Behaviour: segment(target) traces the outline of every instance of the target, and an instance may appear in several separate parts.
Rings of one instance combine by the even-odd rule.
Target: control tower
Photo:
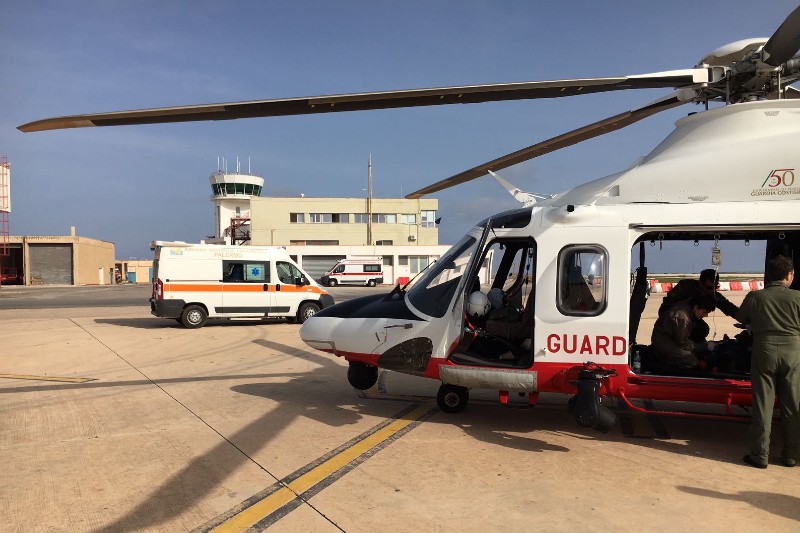
[[[223,170],[219,170],[210,176],[209,180],[212,188],[212,195],[211,199],[214,204],[215,214],[215,237],[206,241],[228,244],[248,244],[250,239],[250,198],[260,196],[264,182],[264,178],[248,173],[239,173],[237,161],[237,173],[230,173]]]

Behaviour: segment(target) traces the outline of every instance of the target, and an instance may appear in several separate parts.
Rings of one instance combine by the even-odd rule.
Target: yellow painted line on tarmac
[[[50,381],[70,383],[83,383],[96,380],[94,378],[68,377],[46,376],[11,374],[0,374],[0,378],[14,379],[31,380]]]
[[[351,462],[375,447],[391,438],[408,426],[431,412],[435,409],[429,403],[418,407],[402,416],[375,432],[370,434],[339,453],[328,459],[296,479],[292,481],[220,524],[210,531],[222,533],[242,531],[253,526],[277,511],[285,505],[291,502],[316,485],[324,481]]]

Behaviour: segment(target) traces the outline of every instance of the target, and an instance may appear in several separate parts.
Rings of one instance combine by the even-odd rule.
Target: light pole
[[[367,245],[371,246],[373,244],[372,231],[372,168],[371,155],[370,153],[368,163],[368,190],[367,209],[368,213],[367,232]]]

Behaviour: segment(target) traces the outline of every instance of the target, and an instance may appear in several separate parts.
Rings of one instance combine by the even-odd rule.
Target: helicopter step
[[[465,368],[442,365],[439,369],[439,377],[444,384],[454,385],[469,388],[475,388],[490,389],[511,392],[537,392],[537,372],[512,369],[484,368]]]

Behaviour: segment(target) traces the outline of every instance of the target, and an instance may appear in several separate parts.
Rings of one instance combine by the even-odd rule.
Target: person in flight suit
[[[715,269],[706,269],[701,271],[699,280],[685,279],[680,281],[666,294],[658,311],[659,318],[679,301],[686,300],[697,295],[713,295],[715,299],[715,304],[726,316],[735,317],[739,308],[717,291],[719,284],[719,275]],[[700,342],[708,336],[710,329],[707,323],[701,319],[695,329],[696,341]]]
[[[777,392],[784,432],[784,443],[782,453],[783,466],[794,467],[798,456],[800,431],[800,292],[789,288],[794,278],[794,268],[791,260],[781,255],[769,260],[767,267],[767,282],[764,289],[748,293],[736,317],[741,322],[750,325],[753,341],[751,369],[753,410],[749,434],[750,453],[742,458],[749,466],[767,469],[772,416]]]
[[[709,294],[698,294],[686,300],[678,301],[656,321],[651,338],[651,356],[654,362],[660,366],[680,370],[703,369],[701,356],[709,351],[709,343],[697,332],[698,328],[702,329],[703,318],[715,309],[715,301],[713,296]]]

